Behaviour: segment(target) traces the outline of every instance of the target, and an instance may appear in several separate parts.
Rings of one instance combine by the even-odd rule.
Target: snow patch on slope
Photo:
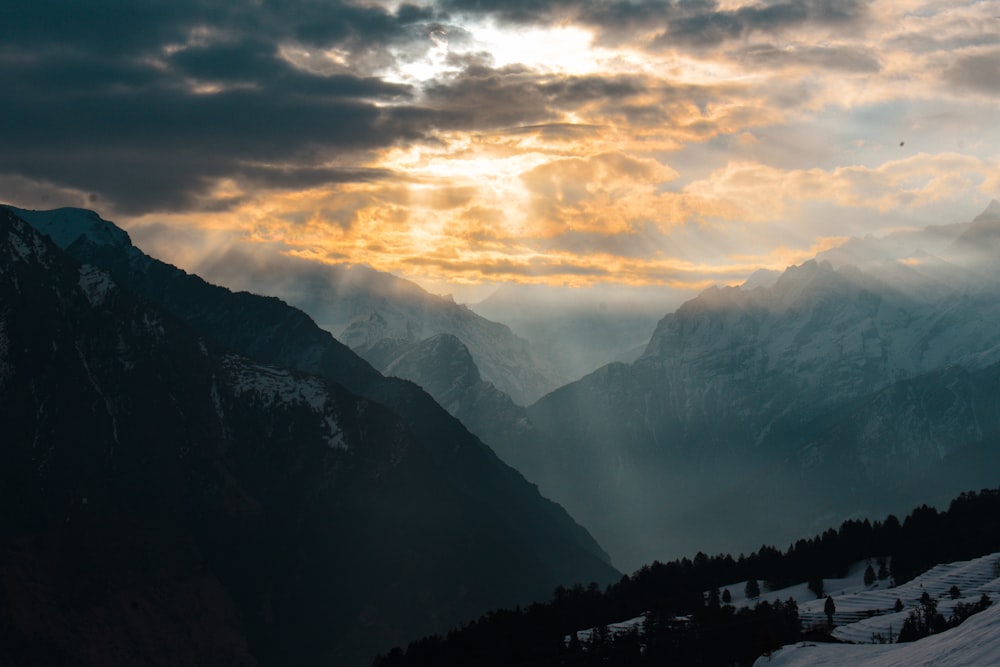
[[[297,374],[285,369],[271,367],[255,364],[239,357],[227,356],[223,361],[230,375],[232,387],[237,396],[251,395],[265,406],[297,404],[307,406],[320,417],[327,433],[327,443],[331,448],[347,450],[348,446],[334,414],[335,406],[329,395],[323,380],[317,377]]]
[[[905,644],[878,644],[856,645],[803,643],[783,648],[769,657],[761,657],[755,663],[755,667],[815,667],[849,665],[856,667],[963,667],[970,665],[1000,665],[1000,605],[995,604],[986,610],[973,616],[957,627],[943,633]]]
[[[884,645],[871,643],[875,634],[888,639],[891,633],[897,635],[910,611],[920,607],[920,598],[925,592],[936,601],[938,611],[946,617],[951,616],[956,605],[976,603],[985,594],[996,600],[1000,594],[1000,552],[970,560],[938,565],[899,587],[887,588],[879,582],[868,588],[857,575],[867,565],[862,561],[844,580],[824,580],[826,590],[833,596],[835,607],[833,637],[847,643],[819,646],[807,643],[783,648],[769,663],[762,657],[755,665],[826,665],[855,664],[881,667],[890,665],[975,664],[1000,664],[1000,637],[994,644],[995,658],[982,662],[976,653],[964,654],[958,652],[965,640],[971,646],[990,642],[1000,629],[997,604],[967,620],[959,627],[914,643]],[[804,627],[826,624],[825,598],[799,602],[799,613]],[[988,627],[970,632],[981,625],[981,619],[990,614],[996,619]],[[805,585],[801,585],[771,594],[782,598]],[[895,613],[892,608],[898,598],[903,604],[903,610]],[[950,594],[952,586],[959,588],[959,598],[953,599]]]
[[[47,250],[44,242],[38,235],[28,231],[27,227],[20,220],[13,221],[11,231],[8,236],[8,244],[11,250],[12,257],[17,261],[25,262],[34,261],[47,265],[45,261]]]
[[[65,249],[82,237],[96,245],[132,245],[127,233],[112,223],[104,220],[94,211],[77,208],[64,208],[48,211],[36,211],[7,207],[16,215],[27,222],[41,233],[47,235],[61,248]]]
[[[80,275],[79,284],[91,305],[96,307],[104,304],[110,292],[115,289],[115,285],[110,275],[94,266],[86,264],[81,266],[79,271]]]

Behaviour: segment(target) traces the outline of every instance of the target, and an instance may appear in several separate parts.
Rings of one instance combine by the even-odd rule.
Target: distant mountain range
[[[744,551],[763,541],[780,541],[860,513],[876,514],[950,495],[966,488],[994,484],[1000,452],[1000,283],[994,259],[1000,251],[1000,204],[994,202],[974,223],[854,241],[818,259],[790,268],[777,278],[760,273],[742,287],[710,288],[661,320],[642,356],[634,364],[612,364],[555,391],[528,407],[528,419],[544,434],[563,442],[537,470],[525,466],[522,471],[579,517],[627,570],[656,558],[703,551]]]
[[[534,351],[527,341],[513,334],[507,326],[487,319],[448,298],[431,294],[410,281],[363,266],[326,265],[290,257],[272,258],[265,261],[228,255],[204,266],[208,274],[221,283],[258,293],[281,297],[304,311],[347,346],[373,363],[380,371],[387,372],[379,363],[385,356],[368,352],[385,341],[394,346],[418,344],[436,335],[446,334],[458,338],[467,349],[483,378],[520,405],[526,405],[570,379],[556,371],[554,366]]]
[[[0,521],[0,592],[0,662],[15,664],[355,664],[368,663],[375,651],[426,632],[441,631],[488,609],[543,598],[559,583],[614,580],[619,576],[595,541],[557,505],[549,502],[415,385],[382,376],[299,311],[276,299],[225,290],[145,255],[131,244],[126,233],[93,213],[72,208],[42,213],[0,207],[0,433],[0,491],[6,511]]]

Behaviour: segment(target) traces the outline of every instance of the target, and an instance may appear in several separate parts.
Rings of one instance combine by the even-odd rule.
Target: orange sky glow
[[[344,37],[307,40],[275,33],[270,57],[289,72],[315,82],[353,81],[351,104],[331,110],[327,123],[341,123],[355,107],[380,115],[378,140],[352,142],[350,135],[329,143],[306,136],[293,148],[240,155],[186,186],[184,204],[150,200],[132,203],[68,175],[19,174],[5,178],[16,204],[83,201],[126,226],[146,249],[191,269],[225,243],[271,244],[281,252],[317,261],[362,264],[410,278],[436,292],[479,294],[482,288],[506,282],[575,286],[612,284],[693,289],[740,282],[756,268],[783,269],[849,237],[909,226],[965,221],[1000,191],[1000,2],[733,2],[707,3],[699,13],[674,3],[544,3],[517,13],[456,1],[445,3],[355,2],[337,6],[397,21],[419,11],[428,18],[405,23],[407,37],[373,44]],[[225,27],[201,26],[143,56],[160,73],[174,74],[191,99],[249,95],[259,81],[193,69],[179,73],[183,57],[235,42]]]

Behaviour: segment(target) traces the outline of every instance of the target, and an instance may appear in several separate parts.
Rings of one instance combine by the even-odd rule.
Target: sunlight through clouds
[[[230,7],[218,21],[185,10],[112,49],[73,32],[61,36],[57,50],[29,26],[21,27],[23,58],[0,52],[7,89],[21,91],[1,132],[9,149],[0,156],[0,177],[14,184],[15,203],[94,201],[128,227],[172,230],[182,245],[204,230],[205,243],[251,242],[322,261],[366,264],[430,284],[516,281],[561,284],[728,284],[758,267],[801,259],[832,239],[948,217],[963,219],[1000,194],[1000,74],[1000,0],[823,3],[814,1],[685,3],[637,2],[505,4],[467,0],[369,1],[276,13],[262,6]],[[177,257],[206,256],[212,249],[177,247]],[[74,108],[71,124],[52,115],[59,108]],[[72,64],[59,54],[77,52]]]

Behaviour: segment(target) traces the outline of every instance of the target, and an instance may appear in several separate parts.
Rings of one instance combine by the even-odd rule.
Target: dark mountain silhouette
[[[383,378],[299,312],[276,300],[228,292],[140,254],[120,231],[88,212],[64,211],[49,215],[48,234],[78,259],[71,259],[9,209],[0,210],[0,393],[0,478],[5,512],[0,523],[3,610],[0,615],[0,661],[20,664],[361,664],[386,645],[462,622],[494,606],[544,598],[556,584],[618,577],[588,534],[411,383]],[[25,214],[44,230],[45,215]]]

